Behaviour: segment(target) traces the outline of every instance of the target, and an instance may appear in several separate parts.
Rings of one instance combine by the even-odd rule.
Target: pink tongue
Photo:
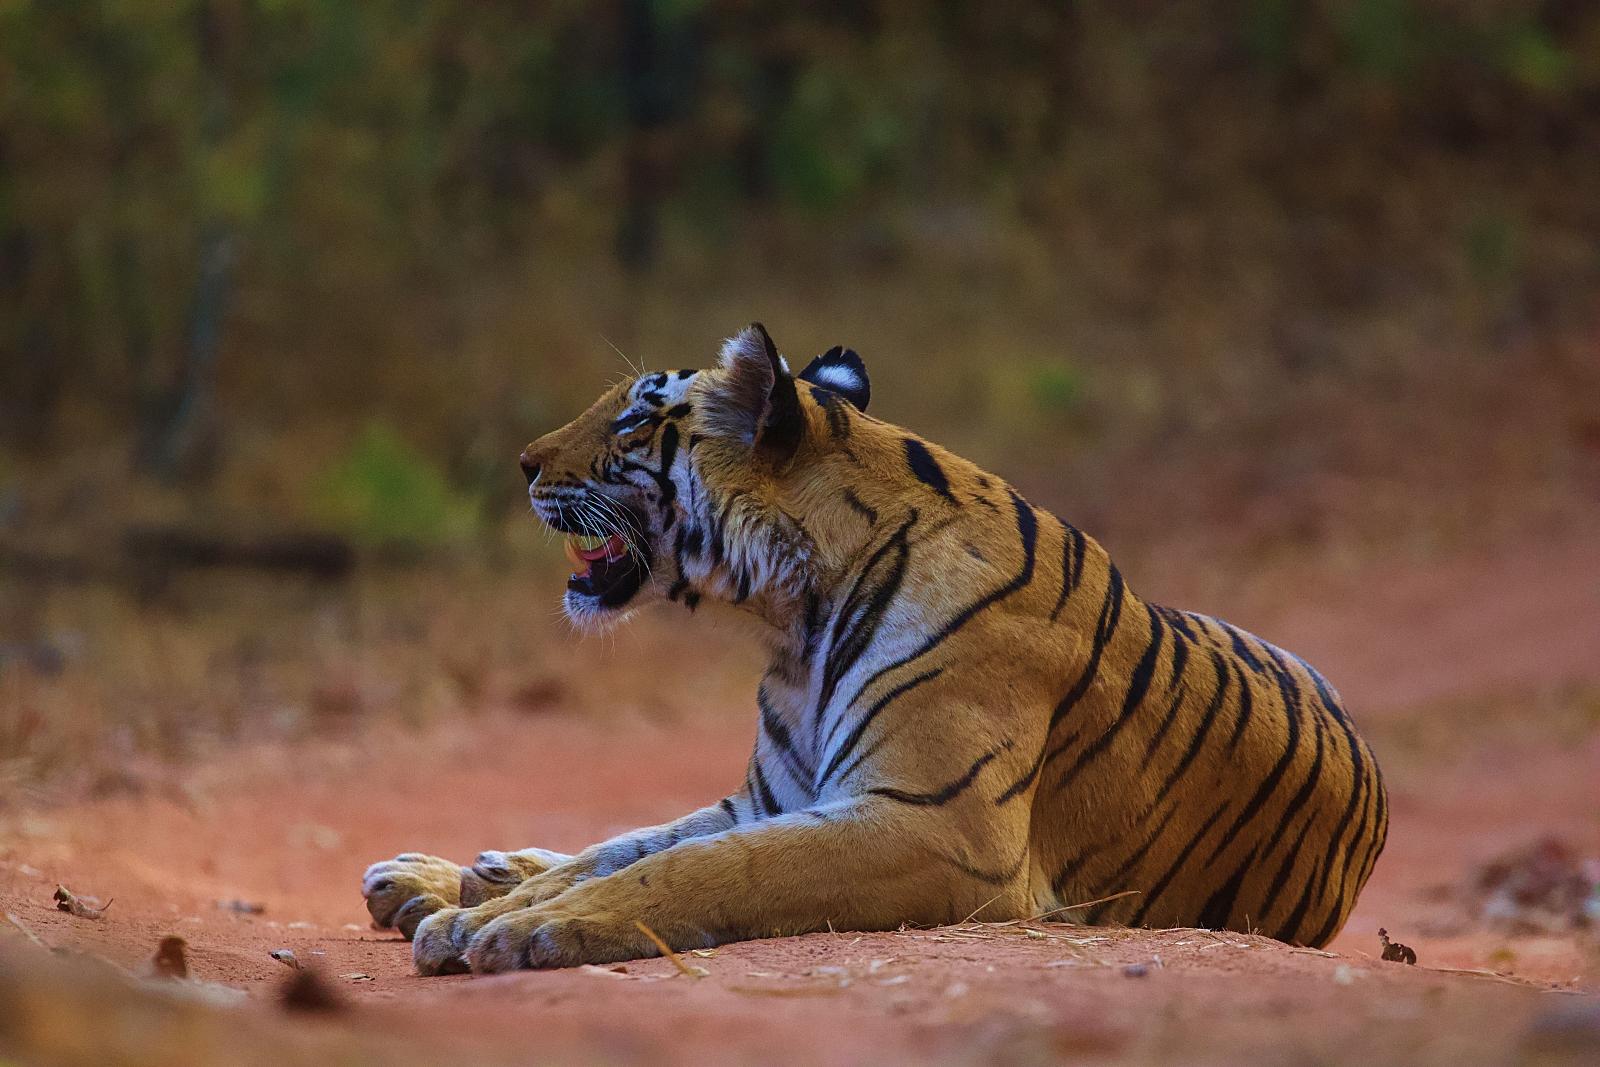
[[[602,545],[593,549],[578,549],[578,554],[585,560],[593,561],[602,558],[613,561],[621,558],[625,551],[625,545],[620,537],[613,535]]]

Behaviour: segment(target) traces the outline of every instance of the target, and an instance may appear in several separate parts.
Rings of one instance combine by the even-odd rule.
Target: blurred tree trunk
[[[231,227],[219,217],[213,205],[202,220],[196,276],[190,302],[182,359],[164,402],[157,405],[145,436],[144,465],[164,481],[206,477],[215,463],[218,426],[215,416],[215,379],[225,317],[239,242]],[[202,159],[224,144],[231,119],[228,89],[228,60],[234,35],[225,15],[214,3],[200,3],[195,14],[195,32],[207,98],[203,106],[198,149]]]
[[[65,382],[59,344],[51,328],[56,319],[49,306],[53,297],[49,266],[41,253],[40,242],[31,228],[18,225],[0,243],[0,347],[0,439],[26,452],[39,452],[48,447],[55,414]]]
[[[691,16],[666,14],[654,0],[623,0],[620,30],[621,77],[626,117],[624,133],[624,201],[617,236],[617,254],[626,267],[645,270],[654,263],[659,247],[660,206],[671,190],[681,132],[673,128],[674,120],[692,110],[703,30]]]

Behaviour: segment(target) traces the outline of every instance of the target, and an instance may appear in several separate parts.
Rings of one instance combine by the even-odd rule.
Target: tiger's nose
[[[521,456],[519,460],[520,465],[529,485],[533,485],[540,475],[541,471],[541,466],[537,459],[533,458],[527,450]]]

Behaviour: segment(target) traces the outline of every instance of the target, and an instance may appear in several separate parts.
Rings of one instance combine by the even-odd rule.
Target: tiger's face
[[[678,600],[693,609],[705,595],[739,604],[758,598],[798,596],[809,581],[815,545],[790,498],[807,465],[826,461],[828,426],[866,406],[869,387],[862,363],[853,351],[835,349],[813,361],[796,381],[759,323],[724,344],[720,367],[655,373],[613,387],[575,421],[527,446],[521,457],[533,509],[544,522],[567,537],[566,550],[573,567],[563,602],[571,621],[586,628],[606,628],[654,599]]]

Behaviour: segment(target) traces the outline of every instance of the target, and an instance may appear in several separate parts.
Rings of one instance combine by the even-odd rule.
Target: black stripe
[[[752,759],[752,767],[754,772],[755,782],[758,789],[763,807],[768,814],[775,815],[782,814],[783,809],[771,792],[769,785],[760,765],[759,759]]]
[[[1353,856],[1356,839],[1353,835],[1340,874],[1340,882],[1337,892],[1331,895],[1333,909],[1324,926],[1311,940],[1317,944],[1324,943],[1332,936],[1347,897],[1346,893],[1350,861]],[[1319,899],[1328,899],[1327,886],[1332,870],[1332,859],[1344,830],[1353,810],[1353,804],[1357,794],[1361,793],[1360,762],[1359,754],[1353,752],[1352,756],[1356,777],[1352,785],[1351,801],[1337,831],[1331,840],[1329,849],[1324,859],[1324,870],[1319,892]]]
[[[757,698],[761,727],[773,742],[796,781],[809,787],[815,776],[814,769],[810,768],[793,744],[791,734],[772,704],[763,685],[758,690]]]
[[[1048,731],[1053,734],[1055,728],[1085,695],[1095,679],[1105,647],[1115,634],[1119,623],[1125,589],[1120,572],[1114,564],[1108,563],[1109,582],[1099,617],[1088,663],[1078,679],[1053,712]],[[1064,742],[1048,754],[1047,762],[1061,754],[1067,746]]]
[[[1284,858],[1262,902],[1257,918],[1265,924],[1283,888],[1287,885],[1290,874],[1297,865],[1299,857],[1307,840],[1307,834],[1315,820],[1315,812],[1308,815],[1306,822],[1295,839],[1292,847],[1285,852]]]
[[[943,857],[963,873],[976,880],[995,886],[1004,885],[1014,880],[1021,871],[1027,859],[1028,851],[1026,847],[1007,870],[997,873],[988,872],[952,857]]]
[[[726,812],[736,826],[738,822],[738,818],[736,808],[730,799],[725,797],[719,802],[719,806]]]
[[[994,802],[996,806],[1001,806],[1025,792],[1037,777],[1045,761],[1045,753],[1042,747],[1039,755],[1028,772],[1002,793]]]
[[[1317,880],[1319,867],[1314,867],[1296,907],[1280,928],[1276,939],[1292,944],[1305,944],[1297,939],[1298,930],[1303,923],[1311,901],[1314,886]]]
[[[873,720],[890,702],[914,688],[940,675],[944,668],[936,668],[903,683],[882,696],[868,709],[830,761],[817,782],[817,791],[832,778],[834,773],[857,745]]]
[[[1217,620],[1230,637],[1234,653],[1242,659],[1253,669],[1259,673],[1266,669],[1264,664],[1256,657],[1249,647],[1244,633],[1229,623]]]
[[[914,806],[939,807],[950,802],[970,787],[984,767],[999,755],[999,750],[992,750],[977,759],[964,775],[934,792],[916,793],[904,791],[890,787],[880,787],[869,789],[869,793]]]
[[[1370,795],[1375,798],[1376,807],[1371,825],[1367,832],[1368,847],[1363,859],[1357,885],[1364,884],[1385,844],[1387,828],[1387,794],[1383,785],[1381,773],[1368,752],[1367,757],[1371,779]],[[1363,826],[1367,825],[1363,815]]]
[[[1063,536],[1062,583],[1058,598],[1049,619],[1053,624],[1057,619],[1071,593],[1075,591],[1080,581],[1086,548],[1086,540],[1083,534],[1071,525],[1062,523]]]
[[[845,410],[846,402],[837,394],[827,389],[812,384],[809,390],[813,400],[823,408],[826,416],[831,436],[836,440],[848,439],[850,433],[849,413]]]
[[[1239,671],[1240,689],[1238,715],[1227,746],[1230,753],[1235,750],[1253,713],[1253,689],[1251,683],[1251,675],[1241,667]]]
[[[914,476],[952,504],[958,503],[950,490],[948,480],[942,469],[923,443],[915,438],[907,437],[904,441],[904,447],[910,469]]]
[[[878,517],[878,512],[863,502],[851,488],[845,488],[844,493],[845,502],[856,512],[864,517],[870,526],[876,524]]]
[[[1232,674],[1227,662],[1219,652],[1212,650],[1213,665],[1217,673],[1216,688],[1211,702],[1202,714],[1200,724],[1181,760],[1168,776],[1157,796],[1155,803],[1159,804],[1187,770],[1202,747],[1226,698]]]
[[[1148,691],[1162,648],[1165,628],[1157,613],[1146,606],[1151,635],[1143,656],[1133,672],[1128,690],[1120,714],[1096,740],[1080,751],[1077,758],[1061,777],[1056,787],[1058,791],[1064,789],[1090,762],[1108,749],[1115,738],[1131,719],[1132,712],[1141,705]]]
[[[1013,491],[1009,493],[1016,511],[1018,531],[1024,552],[1024,562],[1017,576],[1010,582],[975,601],[922,643],[915,652],[876,671],[858,690],[858,696],[884,675],[925,655],[959,630],[981,611],[1026,587],[1032,580],[1035,568],[1037,535],[1037,517],[1031,506]]]
[[[1231,800],[1224,800],[1190,840],[1167,871],[1151,890],[1142,896],[1140,907],[1128,924],[1132,926],[1140,925],[1143,919],[1176,875],[1189,856],[1231,804]]]
[[[1226,929],[1238,894],[1247,875],[1255,864],[1257,857],[1257,851],[1253,850],[1244,859],[1232,875],[1204,904],[1196,920],[1196,927],[1212,930]]]
[[[803,648],[802,659],[809,664],[816,650],[823,626],[821,598],[814,592],[807,592],[803,624]]]
[[[1313,717],[1311,722],[1316,739],[1316,756],[1301,788],[1286,807],[1278,825],[1261,854],[1264,860],[1272,854],[1292,821],[1320,783],[1325,747],[1325,734],[1319,721]],[[1330,845],[1330,853],[1337,843],[1335,838]]]
[[[1187,612],[1171,608],[1164,607],[1158,609],[1171,626],[1192,642],[1196,642],[1200,640],[1191,623],[1192,616]]]
[[[1063,897],[1067,880],[1081,871],[1083,866],[1115,843],[1120,845],[1121,841],[1106,837],[1065,862],[1052,881],[1051,886],[1058,899]],[[1089,893],[1082,895],[1095,896],[1098,894]]]
[[[1149,766],[1157,750],[1175,722],[1178,712],[1187,699],[1187,687],[1179,682],[1172,701],[1160,725],[1147,745],[1142,763],[1143,766]]]
[[[1172,625],[1170,613],[1163,613],[1162,617],[1167,619],[1171,633],[1173,645],[1173,653],[1168,684],[1169,689],[1178,685],[1186,669],[1189,652],[1189,641],[1177,627]]]
[[[893,735],[894,730],[886,730],[871,743],[859,750],[858,754],[838,770],[833,777],[838,781],[842,783],[849,780],[850,776],[862,765],[868,763]]]
[[[819,723],[832,700],[839,683],[865,652],[874,638],[890,603],[898,593],[908,566],[909,554],[908,531],[918,518],[914,509],[906,522],[878,548],[868,560],[856,582],[836,613],[827,656],[824,661],[822,679],[815,715]],[[892,552],[894,557],[880,571],[880,566]],[[862,592],[873,581],[869,591]]]
[[[1206,864],[1213,862],[1234,839],[1248,821],[1258,813],[1281,780],[1298,753],[1301,725],[1297,707],[1291,701],[1291,694],[1287,688],[1283,688],[1283,697],[1285,704],[1285,719],[1288,729],[1288,737],[1283,754],[1224,836]]]
[[[1175,804],[1148,835],[1142,845],[1127,857],[1115,872],[1100,881],[1091,895],[1097,897],[1102,895],[1124,878],[1137,867],[1163,833],[1181,807]],[[1087,854],[1075,861],[1080,865]],[[1096,847],[1095,852],[1101,850]]]
[[[1324,859],[1326,879],[1331,877],[1335,855],[1347,831],[1352,831],[1340,871],[1339,897],[1344,895],[1359,836],[1352,821],[1358,806],[1370,788],[1365,773],[1366,768],[1360,743],[1347,721],[1341,717],[1335,717],[1335,721],[1344,733],[1352,772],[1351,794],[1345,809],[1330,838],[1328,851]]]

